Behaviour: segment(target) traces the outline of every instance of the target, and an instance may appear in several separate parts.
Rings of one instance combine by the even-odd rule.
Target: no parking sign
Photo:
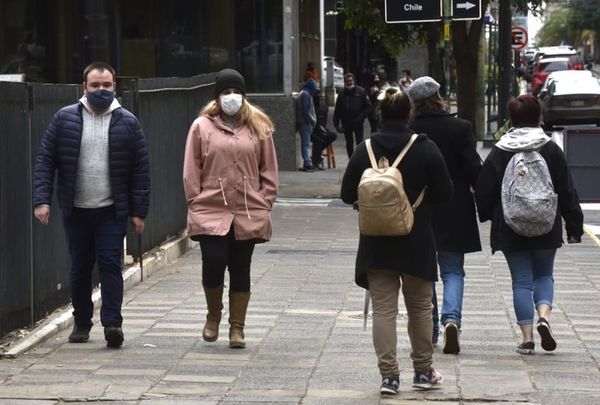
[[[528,36],[527,29],[521,26],[512,26],[511,32],[512,34],[512,42],[511,46],[513,50],[518,51],[522,50],[527,46],[528,40]]]

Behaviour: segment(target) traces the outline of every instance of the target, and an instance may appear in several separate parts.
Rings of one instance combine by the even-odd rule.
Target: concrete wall
[[[428,74],[428,67],[427,48],[408,48],[402,53],[398,59],[398,76],[397,80],[400,80],[402,70],[407,69],[411,71],[413,79],[423,76]],[[394,80],[394,78],[388,78],[388,80]]]
[[[275,126],[275,131],[274,138],[280,171],[294,171],[297,169],[296,164],[296,156],[297,152],[295,139],[296,135],[295,120],[295,106],[294,99],[291,95],[277,94],[249,94],[248,97],[251,103],[258,106],[263,109],[273,122]]]

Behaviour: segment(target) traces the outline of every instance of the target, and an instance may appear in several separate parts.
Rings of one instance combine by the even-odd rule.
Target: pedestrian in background
[[[473,192],[481,167],[481,159],[476,150],[476,144],[471,122],[457,118],[448,112],[448,108],[439,94],[440,85],[431,77],[425,76],[417,79],[410,85],[407,92],[414,104],[416,118],[410,126],[416,133],[424,133],[437,145],[443,156],[454,186],[454,196],[449,202],[432,205],[432,223],[436,241],[437,259],[443,284],[443,302],[441,314],[441,320],[444,331],[443,353],[460,353],[459,337],[462,320],[462,310],[465,272],[464,267],[465,253],[480,251],[481,247]],[[434,283],[433,289],[434,297],[434,328],[433,341],[437,343],[437,336],[439,332],[437,302]]]
[[[333,122],[338,132],[344,133],[348,158],[352,156],[354,149],[354,141],[356,141],[356,145],[360,144],[363,140],[363,124],[371,110],[371,104],[365,89],[356,85],[356,80],[354,74],[348,73],[344,75],[345,87],[338,96],[335,104]]]
[[[202,336],[205,341],[212,342],[218,339],[221,317],[225,270],[229,270],[229,347],[234,348],[245,348],[244,328],[251,287],[251,260],[255,245],[270,240],[272,231],[270,213],[278,190],[278,170],[273,137],[273,125],[269,117],[247,100],[245,80],[240,73],[232,69],[224,69],[218,73],[215,84],[214,99],[207,104],[190,127],[185,150],[183,173],[183,183],[188,206],[187,231],[191,238],[199,242],[202,255],[202,283],[207,303],[208,313]]]
[[[305,83],[303,88],[296,99],[296,125],[301,141],[301,154],[303,162],[303,166],[298,170],[306,172],[310,172],[314,171],[314,166],[310,156],[310,150],[311,136],[315,127],[317,119],[313,97],[318,94],[316,83],[312,78],[308,78]]]
[[[402,77],[400,81],[401,90],[406,91],[413,82],[411,70],[405,69],[403,70],[402,71]]]
[[[522,343],[518,345],[516,351],[521,354],[533,354],[535,347],[533,335],[534,307],[538,315],[537,330],[541,337],[541,345],[544,350],[551,351],[556,350],[557,344],[550,327],[549,318],[553,302],[554,287],[553,270],[556,251],[562,244],[562,217],[565,221],[565,228],[569,243],[580,243],[583,232],[583,215],[563,151],[544,132],[540,127],[542,119],[540,104],[534,96],[526,94],[510,100],[507,105],[510,121],[513,126],[495,145],[484,162],[477,184],[475,194],[480,222],[492,220],[490,237],[492,253],[501,250],[506,258],[512,279],[513,303],[517,321],[522,333]],[[554,191],[558,196],[558,207],[551,231],[540,236],[528,237],[517,234],[507,224],[503,212],[501,191],[505,169],[516,152],[536,150],[546,162],[552,181]]]
[[[371,103],[371,109],[368,117],[371,133],[377,132],[379,128],[379,120],[377,108],[379,102],[378,98],[382,91],[380,79],[378,73],[373,73],[370,84],[368,93],[369,99]]]
[[[100,277],[102,302],[100,317],[108,347],[119,348],[124,340],[121,310],[123,295],[122,260],[123,256],[123,240],[127,231],[127,218],[131,217],[134,232],[141,234],[144,229],[144,219],[148,212],[150,187],[149,164],[146,141],[136,117],[121,106],[115,98],[115,70],[105,62],[94,62],[85,68],[83,75],[83,96],[78,103],[64,107],[55,114],[43,136],[37,157],[33,182],[33,197],[34,215],[42,224],[48,224],[56,171],[58,175],[58,194],[71,263],[69,275],[71,301],[73,306],[74,328],[68,339],[73,343],[87,342],[92,325],[93,307],[92,296],[92,271],[96,262]]]
[[[317,170],[324,170],[323,159],[323,151],[332,143],[337,139],[337,134],[327,128],[328,116],[329,108],[325,101],[324,95],[318,89],[317,93],[313,98],[313,102],[315,107],[316,117],[316,123],[311,137],[312,145],[312,158],[313,168]]]
[[[435,261],[435,245],[431,222],[431,203],[448,201],[452,195],[452,183],[442,156],[436,145],[424,136],[419,136],[398,167],[404,179],[404,189],[412,204],[426,186],[425,198],[414,214],[414,224],[411,232],[405,236],[372,236],[360,235],[355,270],[355,281],[359,286],[369,290],[373,305],[373,342],[378,359],[378,365],[382,380],[380,389],[382,394],[396,394],[399,386],[399,371],[397,357],[397,320],[399,291],[401,287],[408,316],[408,332],[411,344],[411,355],[414,371],[413,386],[419,388],[429,388],[441,382],[443,377],[433,369],[432,320],[432,292],[431,283],[437,279],[437,269]],[[393,162],[415,132],[407,128],[413,112],[408,96],[396,88],[389,88],[380,102],[381,131],[371,137],[372,146],[377,160],[382,156]],[[358,199],[357,188],[363,173],[371,165],[365,143],[357,147],[348,164],[342,181],[341,198],[346,204],[354,204]]]

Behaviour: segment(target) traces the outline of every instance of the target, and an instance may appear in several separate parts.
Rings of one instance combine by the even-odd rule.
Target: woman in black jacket
[[[395,394],[398,388],[399,372],[396,356],[397,335],[396,330],[399,290],[401,286],[408,315],[408,330],[412,348],[411,355],[415,372],[413,386],[420,388],[428,388],[442,381],[441,376],[432,369],[432,308],[431,301],[432,295],[431,282],[437,279],[434,236],[432,231],[430,203],[446,201],[452,197],[453,187],[446,166],[438,148],[425,136],[420,135],[410,149],[398,167],[404,178],[404,188],[411,203],[415,202],[420,191],[426,186],[425,200],[415,211],[414,225],[410,234],[403,236],[384,236],[380,237],[360,235],[355,272],[356,283],[363,288],[369,289],[373,304],[373,341],[382,378],[381,393]],[[380,103],[381,131],[371,137],[375,158],[385,157],[392,163],[414,133],[407,127],[412,111],[411,103],[407,96],[396,88],[387,89]],[[361,142],[349,162],[342,182],[341,199],[351,205],[358,200],[357,188],[364,170],[371,166],[365,144]]]
[[[541,120],[541,109],[538,100],[533,96],[526,94],[510,100],[508,104],[509,115],[513,128],[499,140],[484,162],[477,184],[475,194],[480,222],[492,220],[490,239],[492,251],[502,250],[505,256],[512,276],[513,303],[517,321],[523,336],[522,343],[516,348],[519,354],[533,354],[535,346],[533,338],[534,306],[538,314],[537,330],[541,337],[541,346],[545,351],[555,351],[556,343],[548,322],[553,300],[553,271],[556,249],[562,246],[562,225],[561,216],[564,220],[569,243],[579,243],[583,232],[583,216],[576,191],[573,185],[563,152],[539,127]],[[547,164],[555,193],[558,195],[558,207],[552,228],[548,233],[534,237],[521,236],[513,231],[505,221],[501,199],[502,183],[506,167],[516,151],[536,150],[544,159]]]
[[[481,166],[481,159],[476,150],[476,144],[471,123],[447,112],[447,108],[439,93],[440,85],[429,76],[417,78],[406,91],[415,105],[416,117],[410,127],[418,133],[425,133],[439,148],[444,158],[450,175],[454,184],[454,197],[448,202],[432,206],[433,226],[436,240],[437,260],[443,284],[443,302],[441,314],[441,320],[444,330],[443,353],[456,354],[460,352],[459,338],[462,321],[462,309],[465,273],[464,268],[465,253],[480,251],[481,247],[473,192]],[[434,316],[433,342],[437,342],[438,324],[437,298],[433,284]]]

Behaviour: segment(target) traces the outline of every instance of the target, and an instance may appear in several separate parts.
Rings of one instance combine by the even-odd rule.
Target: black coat
[[[371,103],[365,89],[359,86],[356,86],[351,90],[344,88],[340,93],[337,98],[334,110],[333,124],[337,127],[341,121],[343,128],[353,128],[357,126],[361,126],[371,110]]]
[[[416,209],[414,227],[409,235],[393,237],[376,237],[360,235],[355,270],[355,281],[361,287],[368,288],[367,269],[394,269],[400,274],[409,274],[426,280],[437,281],[436,249],[431,220],[431,203],[447,201],[452,197],[453,189],[452,183],[442,156],[436,145],[425,136],[420,135],[399,165],[399,169],[403,177],[405,190],[410,201],[414,203],[422,189],[427,186],[425,197],[421,205]],[[392,163],[414,132],[404,127],[397,125],[384,124],[380,133],[372,135],[371,140],[376,159],[383,155]],[[352,204],[358,200],[357,188],[364,170],[371,167],[364,141],[359,145],[349,161],[342,181],[341,198],[345,203]]]
[[[148,213],[150,188],[149,163],[147,145],[138,121],[133,114],[121,107],[113,110],[109,127],[109,161],[111,189],[117,217],[138,216],[144,218]],[[69,216],[73,208],[78,161],[83,127],[82,104],[78,103],[63,108],[56,113],[43,136],[37,157],[33,180],[33,206],[51,203],[54,184],[55,172],[58,172],[58,200],[63,216]]]
[[[445,160],[447,168],[454,185],[454,197],[449,202],[432,205],[433,228],[436,240],[437,251],[459,252],[463,253],[481,251],[481,246],[473,193],[481,167],[481,159],[476,150],[476,144],[471,123],[447,113],[441,113],[417,116],[410,128],[419,133],[424,133],[437,145]]]
[[[527,237],[518,235],[509,228],[504,219],[501,201],[501,188],[505,169],[514,153],[494,147],[484,162],[477,184],[475,194],[480,222],[492,220],[490,237],[492,252],[499,250],[506,251],[560,248],[562,244],[562,222],[561,217],[565,219],[565,226],[567,235],[580,239],[583,232],[583,215],[567,164],[564,154],[558,145],[553,142],[548,142],[538,150],[540,154],[545,159],[549,169],[555,191],[558,195],[558,208],[556,218],[552,230],[547,234],[536,237]]]

